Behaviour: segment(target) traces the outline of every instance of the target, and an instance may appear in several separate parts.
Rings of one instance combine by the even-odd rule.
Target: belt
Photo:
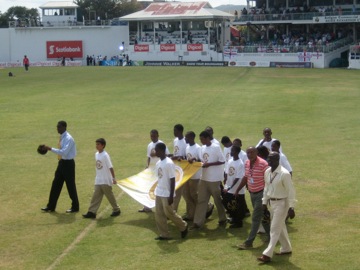
[[[270,198],[271,201],[277,201],[282,200],[285,198]]]
[[[253,192],[249,191],[250,193],[255,195],[256,194],[261,193],[259,192],[263,192],[263,190],[259,190],[261,191]]]

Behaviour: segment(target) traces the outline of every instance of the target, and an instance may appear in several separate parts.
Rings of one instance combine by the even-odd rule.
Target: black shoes
[[[96,214],[95,214],[91,212],[86,212],[88,213],[81,215],[85,218],[91,218],[95,219],[96,218]]]
[[[181,233],[181,238],[185,238],[187,236],[188,232],[188,224],[183,232],[182,230]]]
[[[117,211],[115,212],[114,210],[110,216],[113,217],[119,216],[121,213],[120,209],[119,211]]]
[[[78,210],[76,210],[71,208],[67,210],[66,209],[66,213],[76,213],[80,211]]]
[[[53,212],[56,210],[52,209],[48,208],[50,207],[44,207],[40,209],[45,212]]]
[[[229,228],[242,228],[243,226],[243,224],[241,223],[234,223],[230,225]]]
[[[226,227],[227,221],[227,219],[226,219],[222,221],[219,221],[218,224],[219,226],[223,226]]]
[[[154,239],[157,240],[164,241],[162,240],[166,241],[164,240],[169,240],[173,239],[169,237],[165,237],[159,236]]]

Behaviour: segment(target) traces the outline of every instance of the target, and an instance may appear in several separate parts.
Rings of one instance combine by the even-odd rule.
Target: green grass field
[[[335,69],[187,68],[133,67],[125,68],[86,67],[66,68],[33,68],[27,73],[22,69],[0,69],[1,168],[0,173],[0,269],[305,269],[359,269],[360,261],[357,251],[360,243],[360,203],[357,161],[359,156],[360,110],[358,103],[360,99],[359,71]],[[167,242],[156,242],[157,231],[153,214],[141,214],[136,211],[142,206],[115,186],[114,191],[122,211],[121,217],[110,218],[111,209],[105,198],[95,221],[83,219],[81,213],[86,213],[92,195],[95,172],[94,165],[95,139],[102,136],[108,141],[107,150],[111,155],[117,178],[121,179],[136,174],[145,168],[146,146],[150,142],[149,131],[154,128],[159,130],[161,139],[172,149],[173,125],[182,122],[186,131],[193,130],[197,135],[208,125],[213,126],[215,137],[220,140],[222,136],[239,137],[243,140],[243,148],[257,143],[262,136],[263,127],[272,127],[274,137],[280,140],[294,171],[293,178],[297,193],[296,218],[287,225],[294,250],[292,256],[275,257],[269,265],[259,265],[256,259],[268,245],[258,236],[251,251],[238,251],[235,246],[246,239],[252,219],[246,219],[243,229],[230,229],[218,228],[216,210],[202,231],[190,232],[186,240],[180,240],[179,233],[171,222],[169,227],[174,240]],[[78,151],[76,162],[77,185],[80,204],[80,214],[64,214],[71,204],[64,186],[55,214],[43,213],[39,209],[46,205],[57,161],[56,157],[52,152],[42,157],[35,152],[40,143],[56,146],[58,139],[56,125],[59,120],[68,121],[68,130],[76,140]],[[184,203],[182,199],[179,213],[184,213]],[[16,75],[11,78],[6,75],[10,70]]]

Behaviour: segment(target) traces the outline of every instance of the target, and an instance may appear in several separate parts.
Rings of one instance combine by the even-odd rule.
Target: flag
[[[134,199],[143,205],[152,208],[155,206],[155,196],[154,192],[157,184],[157,176],[155,171],[155,167],[151,168],[148,168],[135,175],[129,177],[121,180],[117,180],[117,185],[125,192]],[[180,161],[174,161],[175,165],[176,174],[175,181],[175,189],[177,189],[189,180],[201,167],[201,162],[195,162],[191,164],[185,160]]]

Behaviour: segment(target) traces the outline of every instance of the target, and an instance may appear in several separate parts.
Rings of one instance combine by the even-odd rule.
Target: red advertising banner
[[[175,52],[176,50],[176,45],[174,44],[161,44],[160,47],[160,51],[163,52]]]
[[[149,52],[149,45],[147,44],[136,44],[138,45],[134,45],[134,51],[137,52]]]
[[[187,44],[187,51],[203,51],[203,44]]]
[[[82,41],[47,41],[46,44],[47,58],[60,58],[64,57],[69,58],[83,58],[83,50]]]

